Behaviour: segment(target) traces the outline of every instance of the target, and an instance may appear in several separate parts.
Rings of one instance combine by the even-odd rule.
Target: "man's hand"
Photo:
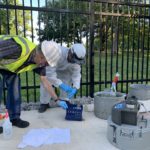
[[[61,90],[62,89],[64,91],[68,94],[68,98],[70,99],[77,93],[77,89],[76,88],[72,88],[72,87],[63,83],[59,86]]]
[[[76,88],[72,88],[72,89],[68,94],[68,98],[70,99],[77,93],[77,89]]]
[[[58,99],[57,103],[59,106],[66,110],[68,107],[67,103],[65,101],[59,100]]]

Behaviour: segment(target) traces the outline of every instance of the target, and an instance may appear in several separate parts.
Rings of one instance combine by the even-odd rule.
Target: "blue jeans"
[[[0,103],[1,105],[2,97],[3,86],[3,82],[1,74],[0,75]]]
[[[21,93],[20,82],[20,78],[17,74],[6,71],[0,70],[0,74],[2,74],[2,77],[0,77],[0,102],[2,99],[2,95],[3,85],[6,84],[7,90],[7,94],[6,107],[8,110],[9,115],[10,119],[10,120],[15,119],[16,119],[20,118],[21,108]],[[3,81],[2,79],[3,76]],[[4,84],[3,82],[4,80]]]

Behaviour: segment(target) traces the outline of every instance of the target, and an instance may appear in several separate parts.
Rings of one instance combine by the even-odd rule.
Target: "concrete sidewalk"
[[[93,112],[84,112],[83,110],[83,115],[84,121],[67,121],[64,119],[65,115],[65,111],[63,109],[59,108],[52,108],[50,109],[44,113],[40,113],[39,114],[37,110],[27,111],[22,111],[22,113],[21,118],[30,122],[30,126],[29,127],[25,129],[21,129],[14,127],[13,128],[13,135],[12,139],[8,140],[4,140],[2,134],[0,136],[0,150],[16,150],[18,145],[21,141],[24,134],[25,135],[30,129],[41,128],[70,128],[71,134],[71,140],[70,144],[58,144],[44,145],[40,147],[36,148],[30,147],[29,146],[23,149],[26,150],[76,150],[119,150],[109,143],[106,137],[107,129],[107,122],[106,120],[102,120],[96,117],[95,116]]]

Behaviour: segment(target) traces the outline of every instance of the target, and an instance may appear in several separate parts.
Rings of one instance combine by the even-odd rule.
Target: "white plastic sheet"
[[[24,147],[28,146],[38,147],[45,144],[62,143],[70,143],[70,129],[64,129],[55,128],[51,129],[32,129],[25,135],[24,135],[22,140],[18,146],[18,148],[26,148]]]

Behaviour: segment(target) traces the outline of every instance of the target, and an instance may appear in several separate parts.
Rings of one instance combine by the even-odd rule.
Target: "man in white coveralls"
[[[71,45],[71,48],[61,47],[61,56],[58,62],[56,67],[49,67],[51,66],[46,67],[46,75],[48,79],[54,86],[59,88],[60,90],[60,96],[58,96],[62,99],[67,99],[65,98],[71,99],[77,92],[80,87],[81,73],[81,65],[85,63],[85,60],[86,50],[83,44],[78,43]],[[42,84],[40,86],[40,103],[41,103],[38,111],[41,113],[45,112],[49,106],[49,102],[51,98],[47,91],[44,88]],[[65,109],[68,107],[62,103],[62,105],[60,104],[61,107]]]

